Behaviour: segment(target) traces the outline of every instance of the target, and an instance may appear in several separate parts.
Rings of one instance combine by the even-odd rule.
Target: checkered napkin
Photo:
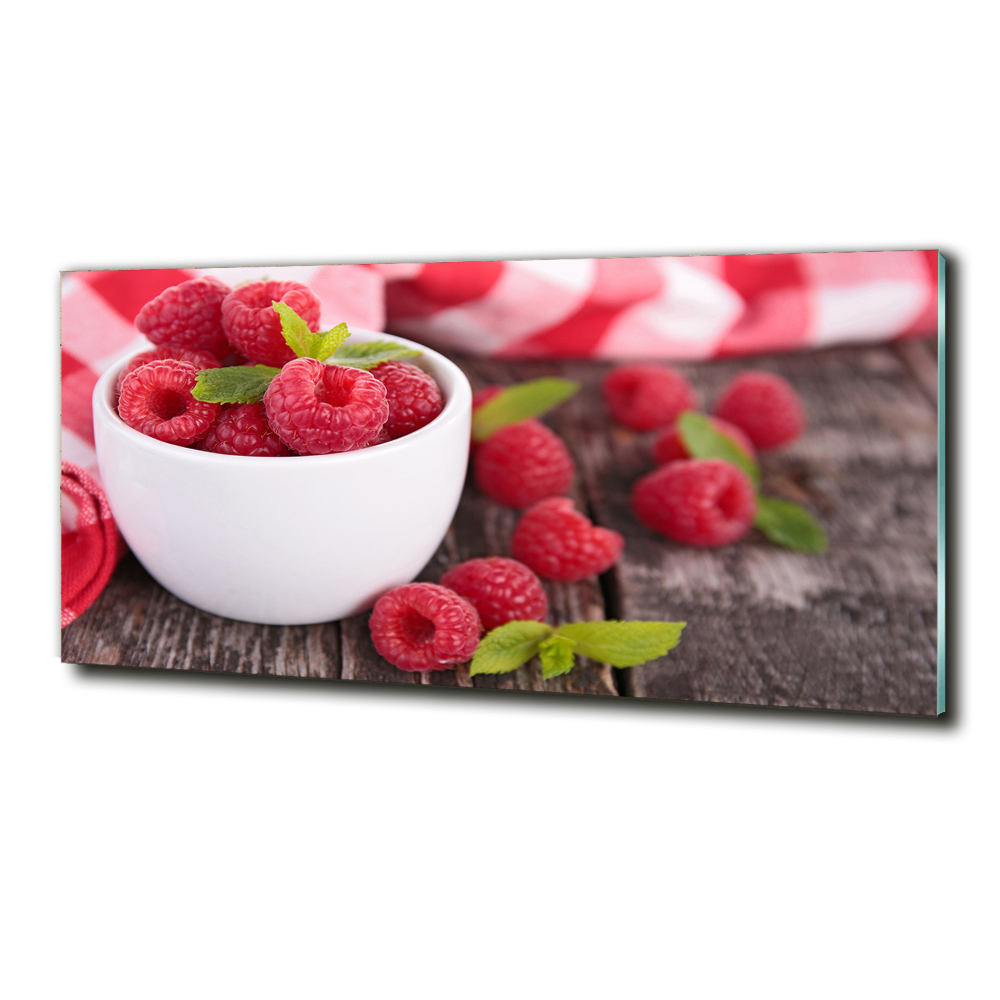
[[[508,261],[374,265],[386,280],[386,330],[438,347],[487,356],[512,358],[583,357],[625,359],[697,360],[820,347],[849,342],[876,342],[937,332],[937,251],[870,252]]]

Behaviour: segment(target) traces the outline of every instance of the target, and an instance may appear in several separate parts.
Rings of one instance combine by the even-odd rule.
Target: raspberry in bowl
[[[332,621],[369,609],[384,592],[410,582],[431,558],[451,523],[461,495],[468,459],[472,392],[465,375],[451,361],[432,350],[395,336],[391,339],[421,352],[412,362],[433,377],[443,396],[443,409],[426,424],[396,439],[338,453],[272,456],[231,454],[169,443],[129,427],[115,411],[116,382],[128,359],[106,371],[95,388],[93,400],[96,448],[101,477],[118,527],[140,562],[161,585],[181,599],[207,612],[259,624],[294,625]],[[385,339],[385,334],[352,329],[352,342]]]

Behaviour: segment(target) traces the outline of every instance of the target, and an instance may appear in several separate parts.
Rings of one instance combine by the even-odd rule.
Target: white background
[[[16,456],[5,492],[0,778],[2,856],[0,990],[11,998],[502,997],[984,997],[996,990],[997,774],[1000,695],[996,671],[996,438],[998,274],[995,31],[973,3],[704,4],[573,3],[280,5],[182,3],[56,4],[8,14],[4,64],[5,449]],[[954,262],[954,445],[953,706],[943,721],[368,688],[337,684],[85,670],[58,662],[57,271],[74,268],[941,247]]]

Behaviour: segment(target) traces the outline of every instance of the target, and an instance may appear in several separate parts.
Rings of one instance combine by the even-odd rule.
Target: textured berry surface
[[[136,328],[156,345],[210,351],[218,360],[226,357],[232,350],[224,334],[221,316],[221,306],[231,289],[216,278],[206,276],[193,279],[167,289],[141,309],[135,321]]]
[[[717,546],[731,543],[744,536],[753,524],[757,508],[755,491],[752,482],[742,470],[727,462],[715,459],[701,460],[692,459],[670,463],[639,479],[633,488],[631,500],[634,514],[647,527],[674,540],[697,546]]]
[[[414,365],[399,361],[389,361],[378,366],[370,372],[386,386],[389,416],[382,430],[386,439],[393,440],[414,432],[434,419],[443,409],[443,399],[439,388],[433,377]]]
[[[225,407],[206,437],[199,446],[201,450],[221,454],[255,457],[281,457],[293,454],[271,429],[262,402]]]
[[[515,530],[511,545],[512,555],[545,578],[563,581],[573,581],[604,572],[618,560],[624,545],[624,537],[616,531],[593,525],[591,521],[574,509],[571,499],[559,497],[543,500],[524,513]]]
[[[198,371],[221,367],[221,363],[215,355],[205,350],[201,350],[163,346],[151,350],[135,355],[128,363],[119,376],[116,385],[116,393],[120,394],[121,387],[126,376],[150,361],[172,359],[183,361],[193,365]]]
[[[698,409],[698,399],[688,380],[672,367],[659,364],[638,363],[615,368],[602,381],[602,392],[612,418],[617,422],[638,431],[648,431],[672,424],[683,410]]]
[[[164,359],[150,362],[137,369],[123,380],[118,406],[119,415],[130,427],[164,442],[186,446],[205,438],[214,423],[220,410],[219,404],[199,402],[191,395],[196,379],[198,369],[183,361]]]
[[[369,619],[369,627],[376,650],[389,662],[402,670],[411,671],[443,670],[469,660],[475,652],[482,628],[478,613],[469,602],[444,586],[428,583],[413,583],[392,590],[378,600]]]
[[[367,446],[375,440],[388,417],[385,385],[368,372],[338,365],[327,365],[315,359],[299,358],[286,364],[269,384],[263,398],[268,422],[273,430],[290,449],[300,454],[323,454],[356,450]]]
[[[476,608],[484,629],[489,631],[507,622],[517,620],[544,620],[548,610],[548,600],[541,583],[533,571],[521,562],[503,557],[488,557],[469,560],[460,564],[442,576],[440,584],[454,591],[467,600]]]
[[[652,456],[657,465],[692,457],[684,444],[678,427],[676,425],[661,432],[653,442]],[[742,430],[726,421],[709,417],[709,421],[715,429],[731,438],[752,458],[756,458],[756,452],[752,443]]]
[[[473,460],[475,482],[479,490],[498,503],[515,508],[524,508],[544,498],[564,494],[571,486],[575,472],[575,465],[562,440],[538,420],[529,420],[500,428],[475,450]]]
[[[289,306],[305,321],[311,331],[317,332],[319,328],[321,302],[307,286],[292,281],[257,281],[238,287],[228,294],[222,304],[222,326],[229,343],[254,363],[279,367],[297,357],[283,339],[280,318],[272,303],[279,300]]]
[[[775,448],[789,443],[799,437],[806,425],[806,412],[800,396],[784,378],[767,372],[747,371],[735,377],[725,389],[715,408],[715,415],[742,429],[759,449]]]

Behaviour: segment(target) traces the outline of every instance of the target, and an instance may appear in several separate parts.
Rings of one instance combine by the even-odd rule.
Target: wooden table
[[[202,613],[164,591],[129,554],[95,605],[62,632],[62,658],[66,662],[339,679],[385,683],[510,689],[595,695],[932,715],[936,705],[937,539],[937,363],[933,342],[915,342],[679,366],[709,402],[736,372],[754,366],[788,377],[806,400],[811,426],[799,442],[762,458],[763,492],[809,505],[828,531],[830,546],[825,556],[805,555],[777,547],[755,532],[737,544],[718,549],[697,549],[670,542],[642,527],[629,512],[631,484],[649,469],[649,438],[610,424],[600,399],[598,382],[611,365],[586,361],[497,362],[455,356],[474,387],[558,374],[582,382],[582,391],[552,414],[548,422],[566,441],[578,464],[575,498],[579,509],[627,537],[623,557],[608,574],[574,584],[547,584],[554,622],[600,618],[686,620],[681,644],[666,657],[626,671],[580,659],[571,674],[543,682],[536,660],[510,675],[470,677],[464,668],[420,675],[401,672],[377,656],[367,630],[367,614],[314,626],[256,626]],[[435,581],[454,564],[475,556],[506,555],[517,513],[500,507],[467,485],[453,526],[419,579]]]

